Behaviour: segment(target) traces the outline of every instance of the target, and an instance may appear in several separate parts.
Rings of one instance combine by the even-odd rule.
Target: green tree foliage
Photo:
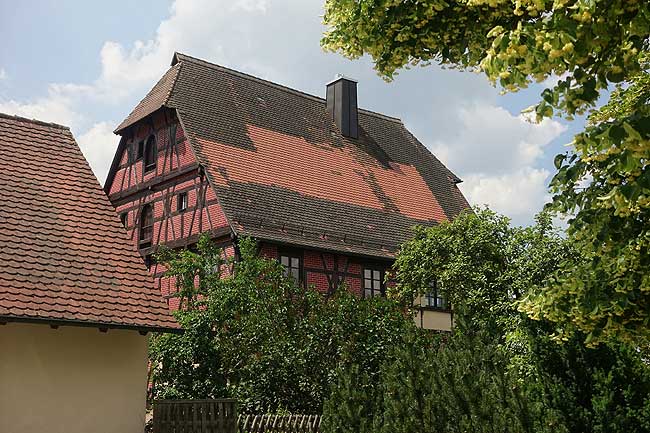
[[[383,425],[386,432],[571,432],[646,432],[650,421],[650,369],[638,350],[623,343],[612,341],[594,348],[584,344],[584,334],[577,333],[560,345],[551,336],[554,324],[543,320],[532,320],[516,308],[534,287],[543,286],[565,261],[580,260],[580,255],[554,230],[548,215],[540,214],[535,225],[527,228],[512,228],[507,219],[486,209],[477,209],[438,226],[419,229],[414,239],[402,246],[396,265],[398,284],[393,294],[407,301],[420,292],[435,278],[439,279],[443,292],[454,302],[455,332],[435,342],[405,340],[386,358],[379,387],[368,392],[369,400],[381,402],[381,408],[363,408],[370,413],[364,425]],[[354,385],[354,380],[345,378],[333,395],[350,395],[344,387]],[[364,400],[355,394],[353,401]],[[339,419],[339,424],[344,424],[348,418]]]
[[[567,262],[545,290],[533,295],[523,307],[532,317],[549,319],[557,323],[559,332],[569,338],[574,331],[581,331],[592,344],[619,338],[645,346],[650,340],[650,272],[648,259],[650,188],[650,176],[647,165],[650,148],[649,79],[650,3],[642,0],[326,0],[324,21],[329,28],[322,41],[323,47],[353,57],[370,54],[380,74],[389,79],[401,68],[420,63],[436,62],[452,67],[480,71],[506,91],[515,91],[552,76],[560,77],[556,84],[542,92],[540,101],[533,109],[538,120],[558,114],[570,119],[593,108],[605,90],[615,87],[608,105],[590,116],[590,122],[584,132],[576,136],[570,153],[555,158],[558,172],[550,185],[554,196],[550,209],[570,216],[569,237],[584,259],[581,263]]]
[[[569,340],[560,345],[549,337],[550,326],[542,327],[538,321],[529,321],[526,328],[531,374],[526,376],[526,381],[536,388],[538,397],[554,419],[569,432],[608,432],[617,433],[650,431],[650,370],[646,360],[635,349],[625,344],[609,342],[595,347],[587,347],[584,343],[584,335],[576,334]]]
[[[335,377],[335,370],[354,364],[361,365],[368,372],[370,381],[375,379],[386,355],[405,331],[414,327],[414,321],[399,309],[397,303],[384,299],[362,300],[343,289],[327,300],[315,290],[302,288],[283,273],[283,269],[276,261],[258,257],[256,243],[248,239],[240,242],[241,259],[237,262],[223,260],[221,253],[207,237],[203,237],[196,251],[164,251],[158,259],[168,267],[168,275],[176,277],[180,296],[184,299],[183,308],[175,313],[186,332],[181,335],[159,335],[153,339],[150,352],[154,398],[202,398],[233,397],[238,399],[242,410],[259,412],[283,410],[311,413],[319,413]]]
[[[378,385],[373,386],[368,373],[356,364],[352,364],[345,369],[338,369],[337,374],[337,379],[332,387],[332,391],[324,405],[322,428],[324,432],[349,433],[372,433],[380,431],[381,425],[380,409],[377,399],[379,398]]]
[[[551,189],[555,194],[551,208],[562,213],[574,215],[568,229],[570,239],[582,255],[583,261],[564,263],[560,273],[543,289],[533,292],[522,308],[533,317],[549,319],[561,324],[559,332],[569,337],[575,329],[585,332],[590,343],[599,343],[612,338],[621,338],[638,345],[647,347],[650,342],[650,167],[650,74],[640,74],[625,88],[621,87],[613,92],[610,102],[592,115],[585,131],[575,137],[573,150],[556,158],[557,173],[551,184]]]
[[[563,428],[548,414],[534,389],[530,389],[529,382],[519,380],[516,370],[510,368],[508,355],[495,337],[483,331],[476,332],[470,329],[465,329],[435,348],[423,348],[408,344],[398,349],[393,362],[387,365],[385,380],[381,387],[384,393],[383,432],[415,433],[420,432],[446,432],[453,433],[476,432],[498,432],[521,433],[564,432]]]
[[[403,301],[421,294],[436,280],[440,291],[454,306],[456,316],[463,315],[466,322],[477,330],[492,327],[494,333],[515,331],[519,323],[519,316],[515,300],[521,299],[531,287],[542,284],[557,268],[562,261],[569,260],[574,254],[569,244],[553,226],[549,214],[538,214],[536,224],[525,228],[511,226],[509,219],[488,209],[477,208],[472,211],[466,211],[453,220],[430,228],[420,227],[415,229],[414,237],[403,245],[395,264],[397,284],[393,294]]]

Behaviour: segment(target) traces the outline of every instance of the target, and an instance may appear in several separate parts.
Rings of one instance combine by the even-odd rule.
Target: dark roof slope
[[[468,205],[456,185],[460,181],[408,131],[399,119],[360,109],[359,114],[360,131],[358,140],[343,137],[327,113],[325,100],[271,82],[177,53],[166,76],[174,75],[174,82],[166,85],[170,92],[162,105],[176,110],[201,164],[205,166],[208,176],[227,217],[236,233],[275,241],[378,257],[392,258],[399,244],[410,237],[412,225],[434,224],[454,217]],[[133,112],[153,112],[160,105],[144,102],[158,98],[160,82]],[[122,130],[135,122],[132,114],[117,129]]]
[[[167,330],[179,328],[134,249],[111,206],[67,127],[0,114],[0,195],[2,202],[0,213],[0,321],[15,320],[64,323],[93,326]]]

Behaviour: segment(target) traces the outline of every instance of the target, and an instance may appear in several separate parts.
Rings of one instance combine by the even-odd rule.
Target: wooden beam
[[[170,184],[179,182],[193,177],[199,174],[199,167],[197,163],[177,171],[157,176],[132,188],[109,195],[109,199],[115,208],[116,207],[125,204],[150,193],[160,191],[166,188]]]

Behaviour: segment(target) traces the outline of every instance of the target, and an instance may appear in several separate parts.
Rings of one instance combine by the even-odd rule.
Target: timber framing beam
[[[194,178],[200,174],[201,168],[199,164],[192,165],[171,173],[157,176],[134,187],[117,193],[112,194],[108,197],[112,204],[116,207],[134,200],[154,192],[163,190],[170,185]]]

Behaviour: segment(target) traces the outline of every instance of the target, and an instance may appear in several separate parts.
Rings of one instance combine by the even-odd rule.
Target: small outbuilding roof
[[[67,127],[0,113],[0,268],[0,322],[20,321],[130,329],[167,331],[179,329],[141,259],[129,241],[116,213],[103,191]]]

